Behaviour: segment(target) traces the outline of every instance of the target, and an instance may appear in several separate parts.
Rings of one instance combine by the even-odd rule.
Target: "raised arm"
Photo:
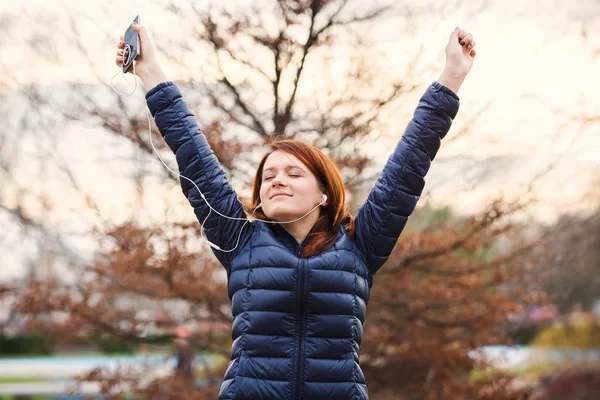
[[[148,106],[165,141],[176,156],[180,174],[190,179],[193,183],[183,177],[179,180],[184,194],[194,209],[196,216],[203,226],[207,239],[224,250],[234,249],[239,238],[243,240],[251,225],[245,221],[246,217],[244,209],[217,158],[209,146],[205,136],[199,128],[196,119],[190,111],[177,86],[170,82],[161,82],[146,94]],[[215,255],[226,268],[235,252],[216,250]],[[198,188],[212,207],[222,214],[239,220],[225,218],[212,211],[209,216],[210,209],[199,192]]]
[[[428,87],[419,102],[412,119],[409,123],[394,152],[390,157],[365,202],[360,208],[355,219],[355,242],[366,260],[370,270],[374,275],[387,260],[416,205],[424,187],[424,178],[440,146],[442,138],[446,135],[459,109],[459,99],[456,93],[470,69],[475,55],[473,38],[457,28],[451,35],[450,40],[446,48],[446,67],[439,80]]]
[[[243,207],[218,160],[211,149],[204,134],[200,130],[196,119],[190,111],[177,86],[167,80],[156,58],[153,46],[145,27],[134,26],[140,37],[143,58],[138,58],[135,71],[147,89],[146,98],[149,109],[165,141],[176,156],[180,174],[189,179],[179,178],[183,192],[194,209],[196,216],[203,227],[208,240],[224,250],[235,249],[241,231],[240,243],[246,236],[251,225],[246,223],[246,217]],[[215,254],[223,266],[228,270],[230,261],[237,252],[215,250]],[[240,220],[234,220],[222,217],[210,209],[200,192],[212,207],[222,214]],[[123,51],[119,51],[117,57],[117,64],[123,60],[119,58]],[[122,42],[119,42],[118,49],[123,49]],[[240,244],[236,250],[242,248]]]

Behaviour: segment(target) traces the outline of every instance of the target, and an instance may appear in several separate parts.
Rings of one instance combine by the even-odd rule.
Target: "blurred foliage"
[[[94,340],[94,341],[100,351],[105,354],[128,353],[132,353],[136,351],[138,347],[137,343],[130,341],[123,340],[116,338],[102,335]]]
[[[376,278],[365,328],[361,362],[373,400],[406,398],[425,399],[518,399],[523,394],[512,389],[511,378],[490,370],[470,380],[474,366],[468,351],[479,346],[509,343],[504,327],[508,316],[518,312],[523,305],[545,300],[520,273],[515,257],[529,250],[528,243],[518,243],[508,251],[500,251],[499,242],[508,236],[518,237],[523,228],[507,218],[520,207],[496,201],[480,214],[467,218],[454,215],[450,209],[419,208],[412,217],[392,257]],[[279,134],[313,142],[340,164],[350,191],[364,182],[363,170],[370,163],[361,150],[372,138],[378,117],[418,86],[417,70],[398,81],[387,80],[373,96],[366,94],[365,87],[372,89],[379,71],[373,60],[351,59],[353,66],[347,76],[338,76],[348,84],[344,93],[310,93],[310,104],[300,102],[296,89],[302,92],[304,81],[303,68],[324,53],[331,53],[331,44],[336,40],[354,39],[353,32],[362,40],[362,31],[354,22],[376,22],[383,10],[337,19],[346,1],[288,1],[278,1],[280,33],[267,31],[253,8],[237,16],[215,9],[208,14],[171,7],[170,12],[182,21],[188,18],[199,24],[198,37],[215,50],[213,60],[218,68],[217,86],[192,85],[190,92],[197,92],[211,101],[217,119],[200,121],[214,151],[225,167],[242,177],[251,170],[233,160],[252,161],[253,151],[243,151],[237,140],[226,140],[232,130],[265,141]],[[140,336],[158,319],[155,313],[141,319],[138,311],[155,311],[156,303],[167,309],[174,304],[189,306],[184,319],[211,325],[231,325],[230,302],[220,266],[196,250],[190,251],[200,234],[197,224],[171,224],[149,230],[132,220],[116,227],[110,223],[100,228],[102,248],[93,263],[73,286],[56,278],[31,280],[18,302],[18,313],[43,318],[56,313],[68,317],[50,328],[53,336],[70,339],[82,330],[91,335],[90,341],[108,353],[133,351],[142,343],[153,343],[154,338]],[[71,103],[88,105],[92,109],[68,110],[64,115],[79,120],[100,119],[103,129],[136,145],[141,154],[153,154],[144,138],[146,119],[115,108],[112,101],[108,107],[85,100]],[[182,382],[162,378],[136,390],[140,398],[181,399],[216,398],[219,379],[204,389],[184,387]],[[126,372],[92,371],[81,380],[101,383],[106,393],[122,399],[119,387],[124,381],[140,385],[149,377]],[[229,355],[232,341],[218,328],[194,338],[197,350]],[[260,66],[250,64],[247,48],[238,46],[239,39],[250,39],[270,56],[268,68],[276,73],[276,81]],[[234,79],[221,67],[218,55],[225,53],[240,65],[258,73],[263,85],[251,74],[247,80]],[[166,331],[182,322],[181,316],[171,311],[162,322]],[[257,94],[266,95],[274,101],[272,109],[257,108]],[[570,238],[559,238],[550,248],[568,247]],[[532,265],[547,265],[538,257]],[[213,375],[220,378],[224,371],[220,370]],[[291,87],[293,94],[288,98],[286,91]],[[207,107],[201,114],[212,115]]]
[[[0,334],[0,355],[46,355],[51,354],[51,348],[43,335],[33,335],[9,337]]]
[[[544,241],[542,245],[537,248],[523,259],[523,280],[528,283],[530,287],[538,287],[547,293],[551,302],[557,306],[561,312],[566,313],[574,309],[590,310],[600,298],[600,207],[590,215],[582,215],[578,214],[564,215],[554,224],[545,228],[543,233]],[[542,266],[534,270],[532,266]]]
[[[433,224],[437,224],[449,221],[456,225],[464,223],[466,219],[460,219],[452,212],[452,208],[448,206],[440,208],[434,208],[428,205],[423,206],[418,206],[408,220],[405,227],[404,234],[408,232],[415,232],[420,231]]]
[[[531,400],[596,400],[600,399],[600,367],[596,366],[583,366],[568,368],[560,372],[554,377],[544,382],[537,391],[531,396]]]
[[[532,342],[532,346],[547,348],[587,348],[600,349],[600,323],[592,315],[582,316],[579,318],[572,318],[566,321],[560,321],[549,326],[541,331]]]

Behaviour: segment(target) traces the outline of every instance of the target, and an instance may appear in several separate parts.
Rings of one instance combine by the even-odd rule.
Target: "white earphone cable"
[[[125,77],[125,73],[123,73],[122,68],[111,78],[111,82],[110,84],[112,89],[119,95],[123,97],[127,97],[131,95],[136,91],[137,87],[137,77],[135,74],[135,60],[133,63],[134,86],[133,90],[129,93],[121,93],[114,88],[113,82],[115,77],[121,73],[126,83],[128,83]],[[127,53],[128,59],[128,60],[124,60],[124,62],[129,61],[129,58],[131,55],[131,48],[129,44],[127,44],[124,48],[124,52],[123,54]]]
[[[250,220],[247,218],[231,217],[221,213],[212,207],[200,189],[194,181],[187,177],[180,174],[172,169],[165,163],[160,154],[154,145],[152,139],[152,130],[151,115],[147,108],[146,112],[148,119],[148,124],[149,128],[148,135],[150,144],[158,158],[168,171],[182,178],[187,180],[194,185],[201,197],[209,208],[209,212],[202,223],[200,233],[202,238],[213,248],[222,252],[232,252],[238,247],[243,229]],[[234,248],[226,250],[209,241],[204,232],[204,226],[211,212],[214,212],[218,215],[227,219],[245,221],[241,228]],[[275,221],[271,221],[255,218],[252,219],[254,220],[272,224],[286,224],[296,222],[307,216],[320,206],[327,200],[327,196],[323,193],[322,197],[322,201],[301,217],[295,219],[290,221],[285,221],[279,222]],[[121,96],[130,96],[137,90],[137,77],[135,74],[135,66],[136,62],[134,60],[133,65],[133,70],[135,85],[132,92],[125,94],[118,91],[114,88],[113,83],[114,78],[120,73],[122,73],[126,83],[125,75],[121,67],[120,71],[115,74],[111,80],[111,87],[115,93]],[[253,211],[251,215],[263,204],[261,202]],[[129,45],[126,45],[125,49],[130,50]]]

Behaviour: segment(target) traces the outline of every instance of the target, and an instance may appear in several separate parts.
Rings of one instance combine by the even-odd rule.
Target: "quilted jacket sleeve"
[[[180,173],[193,181],[200,189],[212,207],[224,215],[236,218],[246,218],[244,209],[218,160],[210,148],[205,136],[200,130],[196,119],[189,109],[179,89],[171,82],[162,82],[146,93],[147,104],[164,139],[176,157]],[[225,219],[212,211],[204,226],[205,234],[210,241],[225,250],[234,248],[245,221]],[[186,179],[180,178],[181,186],[184,194],[189,200],[200,223],[204,222],[210,210],[194,185]],[[236,252],[213,251],[221,263],[228,270],[230,261]],[[242,233],[241,242],[250,227],[247,223]]]
[[[359,208],[355,221],[356,230],[355,241],[373,274],[386,262],[421,194],[425,183],[424,178],[440,146],[441,139],[446,135],[459,108],[459,100],[455,92],[435,81],[428,88],[421,98],[413,116],[395,150],[388,160],[364,204]]]

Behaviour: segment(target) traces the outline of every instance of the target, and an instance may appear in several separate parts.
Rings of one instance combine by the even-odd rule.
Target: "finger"
[[[460,42],[461,46],[463,46],[467,45],[473,41],[473,36],[471,34],[467,34]]]
[[[119,56],[117,58],[116,56],[115,63],[119,66],[121,66],[123,62],[123,57]]]
[[[124,35],[121,35],[120,37],[120,41],[124,41]]]
[[[469,54],[473,59],[474,57],[475,59],[476,53],[477,55],[476,50],[471,50]]]
[[[475,46],[476,42],[474,41],[471,42],[466,45],[466,50],[468,51],[472,50]]]
[[[117,46],[117,48],[122,49],[125,47],[125,43],[123,42],[119,42]]]
[[[458,34],[458,38],[460,42],[461,41],[467,36],[467,32],[461,29],[460,30]]]
[[[117,51],[117,55],[119,56],[123,56],[124,50],[121,49]]]

